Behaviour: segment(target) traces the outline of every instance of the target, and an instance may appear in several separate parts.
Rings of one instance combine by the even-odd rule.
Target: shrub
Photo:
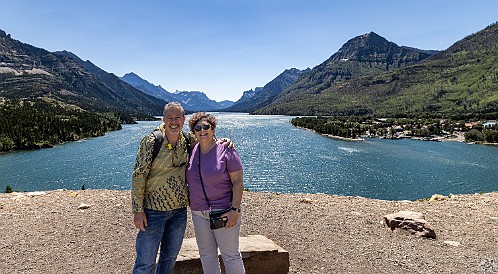
[[[466,142],[467,141],[483,141],[484,139],[483,134],[479,131],[475,129],[471,129],[471,130],[467,132],[464,134]]]
[[[7,185],[5,191],[5,193],[12,193],[12,189],[10,185]]]

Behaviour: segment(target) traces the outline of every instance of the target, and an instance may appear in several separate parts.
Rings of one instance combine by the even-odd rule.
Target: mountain
[[[197,91],[175,91],[174,95],[178,102],[184,105],[186,110],[193,111],[214,111],[218,110],[222,108],[219,103],[215,101],[208,98],[203,92]]]
[[[141,91],[149,95],[162,99],[167,102],[176,101],[176,98],[170,93],[159,85],[157,86],[143,79],[135,73],[131,72],[124,75],[121,79],[122,80],[136,88]]]
[[[218,104],[220,108],[219,110],[222,110],[230,107],[235,103],[232,101],[228,100],[224,100],[220,102],[218,102]]]
[[[113,75],[100,70],[93,66],[88,64],[91,69],[87,69],[70,54],[59,54],[50,52],[13,39],[3,31],[0,30],[0,96],[9,99],[32,99],[41,97],[50,98],[66,104],[78,106],[85,110],[97,112],[112,112],[141,117],[151,116],[160,113],[164,103],[135,89],[119,80]]]
[[[150,96],[144,96],[139,90],[134,87],[123,81],[117,76],[112,73],[108,73],[92,63],[90,60],[84,61],[74,54],[70,52],[66,51],[58,51],[54,54],[70,57],[76,61],[84,68],[89,72],[95,76],[103,83],[109,88],[113,90],[117,94],[128,100],[135,101],[144,101],[153,104],[156,110],[158,105],[164,106],[165,102],[163,101],[159,101],[155,98]],[[159,115],[162,111],[158,113]]]
[[[231,101],[217,102],[208,98],[204,93],[197,91],[176,91],[174,94],[167,91],[160,86],[155,85],[142,78],[136,74],[131,72],[124,75],[121,79],[131,85],[145,93],[169,102],[175,101],[180,103],[186,111],[215,111],[229,107],[234,103]]]
[[[270,105],[255,112],[258,113],[276,113],[280,112],[279,104],[287,104],[285,102],[298,101],[312,97],[334,86],[347,81],[359,79],[362,77],[376,75],[380,73],[400,68],[417,63],[431,56],[427,51],[398,46],[373,32],[365,34],[358,36],[349,40],[334,54],[328,59],[313,69],[283,91],[278,96]]]
[[[294,83],[300,78],[303,73],[309,72],[309,69],[302,71],[293,67],[292,69],[288,69],[283,72],[274,79],[268,83],[262,88],[256,88],[254,91],[252,90],[244,92],[243,96],[232,106],[223,111],[236,112],[251,112],[257,109],[268,105],[286,88],[290,85]]]
[[[401,46],[402,48],[406,48],[406,49],[418,51],[424,53],[426,53],[430,55],[434,55],[440,53],[438,52],[442,52],[438,50],[424,50],[411,47],[405,46]]]
[[[240,104],[248,100],[253,97],[263,89],[263,87],[256,87],[255,89],[247,90],[249,91],[244,91],[242,97],[233,104]]]
[[[301,115],[368,115],[390,117],[420,117],[424,116],[445,117],[485,117],[496,120],[498,112],[498,25],[496,23],[457,42],[444,51],[411,65],[407,63],[399,68],[363,77],[354,78],[340,83],[329,84],[323,81],[315,81],[314,75],[326,74],[324,63],[305,78],[311,82],[300,81],[285,91],[287,96],[277,98],[278,102],[256,111],[255,113]],[[345,56],[342,50],[340,58]]]

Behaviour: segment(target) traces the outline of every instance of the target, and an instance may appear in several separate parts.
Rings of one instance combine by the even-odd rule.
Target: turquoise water
[[[284,116],[260,116],[218,113],[219,122],[216,137],[229,137],[234,141],[244,164],[244,186],[252,191],[269,191],[287,193],[322,193],[359,196],[381,199],[396,200],[425,198],[437,193],[445,195],[451,194],[498,191],[498,147],[451,142],[432,142],[405,140],[368,139],[364,142],[349,142],[330,139],[303,129],[294,128],[289,122],[292,117]],[[0,154],[0,190],[4,190],[7,184],[15,190],[27,191],[61,189],[81,189],[82,184],[91,189],[130,189],[131,174],[140,138],[151,131],[159,122],[141,122],[137,125],[125,125],[122,130],[108,133],[102,137],[65,144],[48,149]]]

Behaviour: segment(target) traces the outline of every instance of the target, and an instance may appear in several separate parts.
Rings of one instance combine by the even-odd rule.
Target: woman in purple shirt
[[[195,233],[201,261],[205,273],[221,273],[217,249],[219,248],[224,262],[226,273],[245,273],[242,259],[239,249],[239,236],[241,220],[241,203],[243,191],[243,174],[241,161],[238,153],[234,150],[216,142],[215,135],[216,119],[213,115],[202,112],[193,114],[189,121],[189,126],[199,143],[193,148],[186,173],[186,179],[189,189],[189,199]],[[210,222],[210,213],[218,211],[227,211],[222,214],[221,228],[212,228]]]

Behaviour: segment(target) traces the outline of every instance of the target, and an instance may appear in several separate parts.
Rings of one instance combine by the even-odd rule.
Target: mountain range
[[[217,102],[208,98],[203,92],[197,91],[177,91],[174,93],[170,93],[159,85],[155,85],[151,83],[132,72],[129,72],[120,79],[141,91],[147,94],[164,100],[168,102],[176,101],[180,103],[186,111],[215,111],[227,108],[234,104],[232,101],[228,101]]]
[[[149,83],[135,74],[130,73],[121,78],[100,68],[88,60],[84,61],[70,51],[64,51],[50,52],[40,48],[12,39],[10,35],[0,29],[0,99],[5,100],[15,100],[34,101],[38,98],[47,98],[46,102],[52,102],[60,106],[76,106],[83,110],[101,113],[107,113],[111,112],[123,121],[129,122],[135,119],[147,119],[152,116],[161,115],[165,102],[179,101],[186,110],[193,111],[205,110],[212,111],[229,107],[234,103],[230,101],[217,102],[208,98],[204,93],[196,91],[192,92],[180,91],[173,93],[169,93],[161,87]]]
[[[347,42],[339,51],[326,61],[313,69],[283,91],[269,104],[252,112],[258,114],[315,115],[367,115],[379,117],[418,117],[422,116],[445,117],[486,117],[490,119],[497,119],[498,111],[498,24],[495,23],[480,31],[468,36],[441,52],[424,51],[406,47],[400,47],[373,33],[356,37]]]
[[[261,113],[270,108],[274,108],[279,105],[294,101],[306,100],[320,94],[324,91],[332,87],[348,81],[356,81],[361,78],[375,75],[408,66],[419,62],[427,58],[437,51],[426,51],[408,47],[402,47],[372,32],[358,36],[349,40],[334,54],[331,57],[315,67],[308,73],[283,91],[269,104],[256,112]],[[305,111],[312,111],[311,107]]]
[[[485,29],[460,40],[444,51],[424,50],[398,45],[373,32],[360,35],[349,40],[328,59],[311,69],[300,70],[295,68],[285,70],[265,86],[246,91],[237,102],[226,101],[218,102],[210,99],[201,91],[177,91],[172,93],[151,83],[132,72],[120,77],[99,68],[90,61],[84,61],[69,51],[51,52],[15,40],[0,30],[0,97],[5,99],[48,98],[69,105],[74,105],[89,111],[124,113],[137,117],[160,115],[165,102],[178,101],[189,111],[220,111],[249,112],[255,114],[320,115],[366,115],[379,116],[462,115],[496,113],[498,104],[497,39],[497,24],[492,24]]]
[[[12,100],[30,100],[38,98],[49,98],[64,104],[77,106],[88,111],[99,112],[113,112],[119,115],[124,114],[140,118],[160,114],[165,102],[143,93],[120,80],[112,74],[101,70],[88,61],[84,62],[67,52],[54,53],[23,43],[12,38],[0,29],[0,97]]]
[[[231,106],[223,110],[229,112],[252,112],[259,108],[263,107],[272,103],[275,98],[284,90],[290,85],[294,83],[305,73],[309,71],[309,69],[303,70],[292,68],[293,69],[288,69],[283,72],[263,87],[248,91],[244,92],[243,96],[236,102]]]

